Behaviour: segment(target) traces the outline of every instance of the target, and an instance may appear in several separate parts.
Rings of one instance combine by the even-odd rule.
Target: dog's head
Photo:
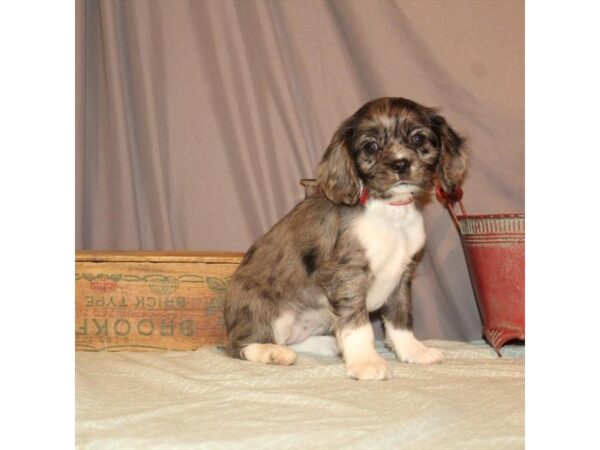
[[[451,193],[462,181],[466,167],[463,147],[464,139],[455,132],[435,109],[422,106],[410,100],[402,98],[380,98],[367,103],[341,125],[334,135],[317,169],[317,180],[325,195],[334,203],[352,205],[357,204],[363,188],[367,189],[370,197],[385,199],[416,197],[430,190],[437,180],[446,192]]]

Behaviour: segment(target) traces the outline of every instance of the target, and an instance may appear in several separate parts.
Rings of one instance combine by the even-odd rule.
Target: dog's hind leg
[[[229,329],[229,343],[225,350],[229,356],[255,362],[280,365],[290,365],[296,362],[296,353],[291,349],[285,343],[290,334],[294,319],[293,315],[285,312],[270,325],[265,323],[261,326],[256,326],[260,321],[252,320],[234,320]],[[242,317],[251,318],[253,317],[248,308]]]

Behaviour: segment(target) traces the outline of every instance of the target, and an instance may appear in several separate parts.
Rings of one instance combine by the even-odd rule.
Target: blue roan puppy
[[[389,365],[376,351],[368,312],[381,309],[388,343],[402,362],[427,364],[440,362],[445,358],[439,350],[427,347],[417,340],[412,332],[411,280],[416,264],[416,255],[424,246],[425,236],[420,203],[437,182],[450,194],[462,180],[465,169],[464,141],[437,111],[403,98],[380,98],[367,103],[341,125],[334,135],[317,169],[317,176],[320,192],[301,202],[248,250],[231,281],[225,303],[225,320],[228,336],[227,355],[261,363],[285,365],[293,364],[297,358],[293,348],[321,352],[341,352],[345,361],[347,376],[358,379],[386,379],[392,377]]]

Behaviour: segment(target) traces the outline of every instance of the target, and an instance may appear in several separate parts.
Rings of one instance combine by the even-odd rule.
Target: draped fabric
[[[524,2],[463,0],[417,1],[387,0],[303,1],[205,0],[77,0],[76,84],[76,245],[77,249],[245,250],[304,197],[299,179],[313,177],[317,164],[336,127],[366,101],[382,96],[403,96],[440,109],[451,125],[469,139],[470,160],[463,201],[470,213],[524,212]],[[413,283],[416,335],[423,338],[474,339],[481,337],[481,324],[457,231],[443,207],[433,199],[424,209],[427,237],[426,249]]]

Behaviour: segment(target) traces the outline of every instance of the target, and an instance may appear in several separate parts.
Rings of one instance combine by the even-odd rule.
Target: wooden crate
[[[223,345],[226,336],[223,325],[223,300],[229,280],[244,254],[238,253],[117,252],[81,251],[76,253],[76,328],[75,332],[76,351],[136,351],[193,350],[203,345]]]

